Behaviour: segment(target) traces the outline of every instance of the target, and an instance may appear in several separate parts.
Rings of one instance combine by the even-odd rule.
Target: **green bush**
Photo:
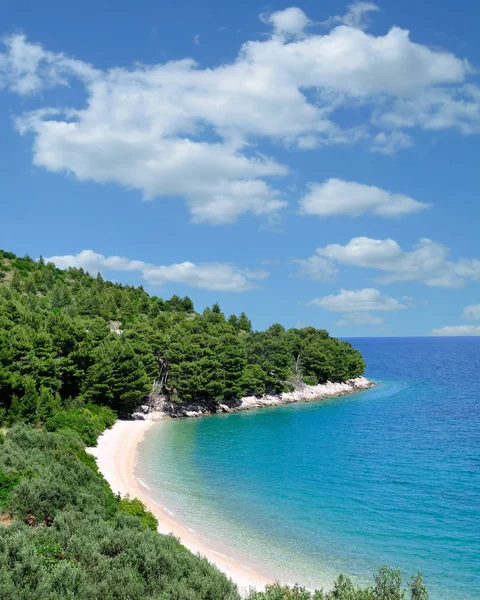
[[[6,527],[0,524],[0,598],[7,600],[22,598],[30,600],[122,600],[240,600],[236,588],[227,578],[207,561],[189,552],[174,537],[161,535],[152,530],[154,519],[138,501],[120,500],[115,497],[101,476],[78,456],[84,448],[78,436],[70,432],[51,433],[20,425],[15,425],[0,448],[0,473],[7,473],[7,467],[19,473],[26,469],[37,477],[24,477],[14,483],[8,478],[9,504],[13,507],[14,523]]]
[[[138,499],[122,498],[118,504],[118,509],[121,513],[128,514],[138,517],[141,522],[148,528],[154,531],[156,531],[158,527],[158,522],[155,516],[151,512],[147,510],[144,504]]]
[[[21,475],[16,472],[10,472],[10,473],[0,470],[0,510],[8,507],[8,505],[11,492],[14,488],[19,483],[21,479]]]
[[[61,430],[71,430],[75,432],[80,436],[84,443],[90,446],[96,445],[98,436],[104,431],[106,427],[113,425],[115,418],[114,413],[106,407],[99,407],[97,412],[93,412],[88,408],[84,408],[65,410],[57,413],[45,422],[45,427],[48,431],[53,432]]]
[[[334,583],[332,591],[326,592],[319,590],[311,592],[300,586],[284,586],[277,583],[267,586],[264,592],[253,592],[244,600],[405,600],[407,592],[402,587],[400,572],[396,570],[383,566],[374,577],[374,585],[365,587],[355,586],[349,578],[340,575]],[[421,572],[411,579],[409,586],[409,594],[410,600],[428,600],[428,593],[423,583]]]

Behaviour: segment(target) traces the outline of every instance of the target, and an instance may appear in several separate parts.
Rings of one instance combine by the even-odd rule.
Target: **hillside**
[[[360,353],[349,344],[330,337],[327,332],[310,327],[286,330],[278,323],[263,331],[253,331],[250,321],[244,313],[226,318],[217,303],[198,315],[190,298],[174,296],[168,300],[149,295],[141,288],[105,281],[99,273],[95,278],[81,269],[58,270],[53,264],[0,251],[0,420],[10,425],[18,421],[34,423],[45,422],[60,410],[105,405],[118,414],[128,414],[153,388],[175,402],[216,402],[244,396],[290,390],[301,381],[313,384],[329,381],[339,382],[362,374],[365,366]]]
[[[139,500],[116,497],[97,469],[94,458],[85,452],[85,445],[94,445],[99,434],[115,422],[117,415],[129,414],[153,388],[175,402],[216,402],[245,395],[288,390],[303,382],[341,381],[363,374],[364,364],[361,355],[348,344],[329,337],[325,331],[312,328],[286,330],[277,324],[262,332],[254,332],[245,314],[225,318],[217,304],[198,315],[190,299],[173,296],[169,301],[150,296],[140,287],[122,286],[85,273],[82,269],[58,270],[54,265],[0,251],[0,426],[0,549],[0,599],[5,600],[24,598],[31,600],[97,600],[240,600],[236,586],[206,560],[189,552],[175,538],[156,533],[157,521]],[[276,585],[249,595],[249,600],[401,600],[405,597],[399,572],[383,567],[370,587],[360,588],[341,575],[330,594]],[[409,597],[413,600],[428,599],[420,574],[411,580]]]

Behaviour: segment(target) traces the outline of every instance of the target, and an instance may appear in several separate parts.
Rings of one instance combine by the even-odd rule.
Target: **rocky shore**
[[[313,386],[305,385],[297,387],[294,391],[275,394],[267,394],[260,396],[249,396],[219,403],[184,403],[180,404],[169,401],[165,396],[154,394],[150,395],[147,403],[141,406],[139,410],[133,414],[133,419],[139,419],[157,421],[170,418],[195,417],[221,413],[230,413],[260,408],[277,406],[300,402],[309,402],[351,394],[374,387],[375,383],[364,377],[359,377],[343,382],[330,382]]]

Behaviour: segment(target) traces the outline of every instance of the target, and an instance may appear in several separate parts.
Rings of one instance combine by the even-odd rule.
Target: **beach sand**
[[[174,520],[160,507],[147,496],[139,482],[134,475],[136,448],[143,438],[147,430],[152,426],[161,427],[161,423],[156,423],[148,420],[126,421],[118,420],[114,426],[99,437],[97,447],[87,449],[90,453],[96,457],[99,470],[110,485],[114,493],[119,493],[123,496],[140,499],[157,518],[159,523],[158,531],[163,534],[171,534],[180,539],[181,543],[194,553],[198,553],[207,559],[236,583],[240,592],[244,595],[251,587],[259,590],[264,589],[265,585],[272,581],[216,551],[202,544],[190,530]]]

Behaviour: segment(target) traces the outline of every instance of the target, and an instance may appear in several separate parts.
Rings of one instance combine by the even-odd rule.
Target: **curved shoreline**
[[[241,564],[202,544],[190,530],[173,519],[144,493],[140,483],[134,474],[136,450],[148,429],[155,423],[151,420],[124,421],[119,419],[114,426],[99,437],[97,447],[88,449],[89,453],[96,457],[99,470],[110,485],[114,493],[140,499],[151,512],[157,517],[159,524],[158,531],[162,534],[171,534],[180,539],[181,543],[192,552],[201,554],[236,583],[241,593],[246,593],[250,588],[261,589],[273,581]]]
[[[165,510],[150,498],[135,475],[136,452],[147,431],[157,422],[175,417],[195,417],[213,414],[207,410],[200,412],[190,410],[183,414],[171,415],[162,406],[163,410],[152,410],[136,414],[136,420],[118,420],[111,429],[105,431],[98,439],[98,447],[86,449],[89,453],[96,457],[99,470],[110,485],[114,493],[139,499],[158,519],[158,531],[162,534],[171,534],[178,538],[183,545],[195,554],[200,554],[222,571],[237,585],[241,594],[245,595],[250,589],[263,590],[266,585],[274,582],[273,578],[269,578],[214,549],[211,544],[206,544],[190,529],[170,516]],[[363,377],[359,377],[342,383],[334,384],[330,383],[314,386],[305,386],[301,389],[286,393],[270,396],[242,398],[234,409],[223,405],[220,412],[232,412],[278,406],[292,403],[317,401],[355,393],[374,387],[374,383]]]
[[[311,385],[301,384],[292,391],[273,394],[265,394],[261,396],[247,396],[242,398],[230,400],[224,400],[218,403],[212,402],[208,404],[202,403],[186,403],[178,404],[173,402],[161,395],[151,394],[148,403],[142,406],[140,411],[133,414],[133,419],[146,419],[156,421],[172,418],[197,417],[225,413],[230,413],[297,403],[313,402],[357,393],[374,387],[376,383],[362,376],[340,382],[334,382],[328,381],[323,384]]]

